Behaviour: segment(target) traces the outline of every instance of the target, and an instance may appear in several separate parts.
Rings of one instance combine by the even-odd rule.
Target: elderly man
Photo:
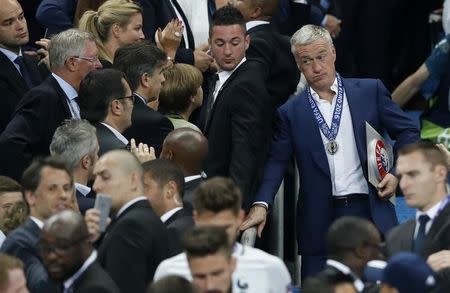
[[[367,122],[380,133],[386,131],[397,140],[394,149],[419,140],[418,130],[414,124],[391,99],[389,93],[379,80],[367,79],[343,79],[335,70],[336,52],[330,35],[326,29],[312,25],[306,25],[296,32],[291,40],[292,51],[298,66],[308,82],[309,86],[306,90],[280,107],[278,113],[280,118],[273,139],[266,164],[264,178],[249,214],[247,221],[243,223],[242,229],[257,225],[260,234],[264,226],[268,208],[272,203],[283,177],[285,168],[294,155],[296,159],[301,183],[299,193],[297,223],[298,252],[302,255],[302,276],[308,276],[321,270],[325,262],[325,236],[329,226],[337,218],[343,216],[358,216],[373,221],[379,230],[384,234],[397,223],[395,209],[391,202],[387,200],[395,191],[398,182],[395,176],[390,173],[386,175],[376,188],[368,183],[366,134],[365,123]]]
[[[24,169],[37,156],[49,154],[49,146],[54,132],[63,120],[70,118],[79,119],[81,115],[77,101],[78,91],[81,80],[91,71],[102,67],[97,57],[97,49],[94,37],[88,33],[73,29],[59,33],[53,37],[49,49],[50,66],[52,73],[42,84],[29,91],[19,103],[14,116],[0,137],[0,160],[2,161],[0,173],[11,177],[15,179],[20,178]]]

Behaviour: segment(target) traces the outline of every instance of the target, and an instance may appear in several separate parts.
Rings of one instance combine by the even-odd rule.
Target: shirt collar
[[[71,101],[77,97],[78,95],[77,91],[68,83],[63,79],[54,73],[52,73],[52,75],[56,80],[57,82],[64,92],[69,100]]]
[[[20,56],[22,56],[22,52],[20,49],[19,55],[18,55],[15,53],[11,51],[4,48],[0,48],[0,51],[12,62],[14,62],[17,57]]]
[[[74,183],[76,190],[77,190],[84,196],[86,196],[91,190],[91,188],[82,184],[76,182]]]
[[[194,175],[185,177],[184,180],[185,183],[198,179],[198,178],[202,178],[202,175],[200,174],[196,175]]]
[[[126,145],[128,145],[129,141],[117,130],[106,123],[102,122],[101,123],[101,124],[107,127],[117,138],[118,139]]]
[[[253,20],[246,23],[246,29],[247,31],[259,25],[268,24],[269,24],[271,23],[267,21],[257,20]]]
[[[418,220],[421,215],[425,215],[425,214],[429,216],[429,218],[433,220],[438,214],[440,210],[441,204],[443,204],[444,200],[446,203],[447,199],[446,197],[440,201],[431,207],[431,208],[424,212],[422,212],[418,210],[416,212],[416,221]]]
[[[147,104],[147,102],[145,98],[140,95],[136,92],[134,92],[134,95],[138,97],[144,104]]]
[[[120,208],[116,215],[116,219],[117,218],[129,207],[135,203],[142,200],[149,200],[144,196],[139,196],[129,201]]]
[[[78,271],[63,283],[64,287],[66,290],[70,288],[73,284],[86,270],[96,259],[97,257],[97,251],[95,250],[93,250],[90,255],[86,260]]]
[[[163,223],[164,223],[173,215],[178,211],[182,209],[182,207],[179,207],[175,208],[163,214],[160,218]]]
[[[39,219],[35,217],[31,216],[30,215],[30,219],[41,229],[42,229],[44,225],[43,221],[42,221]]]
[[[329,258],[326,262],[327,265],[331,266],[340,271],[344,274],[349,275],[350,275],[354,278],[354,282],[353,283],[358,292],[362,292],[364,288],[364,284],[352,271],[349,267],[345,265],[340,262],[330,259]]]
[[[246,57],[244,57],[241,61],[233,70],[229,71],[222,71],[218,72],[219,79],[220,85],[223,85],[236,69],[240,66],[246,61]]]
[[[311,95],[313,99],[317,102],[328,102],[320,98],[318,94],[314,89],[310,87]],[[337,78],[335,78],[333,83],[330,88],[335,94],[333,98],[333,102],[335,99],[336,95],[338,91],[338,87]]]

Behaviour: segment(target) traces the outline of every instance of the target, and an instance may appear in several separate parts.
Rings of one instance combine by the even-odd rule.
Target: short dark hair
[[[20,192],[21,190],[21,186],[18,182],[11,178],[4,176],[0,176],[0,197],[3,193],[12,192]]]
[[[4,290],[9,284],[9,272],[14,269],[23,269],[23,264],[21,260],[13,256],[8,255],[4,253],[0,253],[0,290]]]
[[[340,284],[344,283],[348,283],[353,285],[353,279],[351,275],[344,274],[340,273],[333,274],[329,274],[323,271],[312,277],[308,277],[304,282],[304,284],[302,288],[302,292],[307,293],[335,293],[334,287]]]
[[[158,280],[152,283],[149,287],[147,293],[176,293],[180,292],[187,293],[197,293],[198,291],[193,285],[193,284],[184,278],[180,276],[173,275],[169,275]]]
[[[151,178],[157,182],[160,187],[164,186],[170,181],[174,181],[176,185],[181,198],[183,197],[184,183],[184,175],[180,167],[173,162],[169,160],[163,159],[157,159],[149,161],[142,164],[144,174],[148,174]]]
[[[206,211],[217,213],[227,210],[230,210],[234,215],[238,215],[241,209],[242,201],[242,196],[239,189],[231,179],[223,177],[216,177],[201,183],[194,193],[194,198],[193,205],[196,212],[200,214]]]
[[[116,51],[114,59],[113,67],[124,72],[128,79],[130,86],[133,91],[136,91],[140,84],[141,76],[146,73],[153,75],[156,68],[163,65],[167,62],[167,57],[166,53],[155,45],[147,41],[139,42],[123,46]]]
[[[417,152],[421,153],[424,157],[426,161],[427,161],[431,164],[433,168],[438,165],[447,166],[446,156],[435,144],[427,141],[421,141],[411,144],[409,144],[401,148],[398,153],[398,156],[408,155],[412,153]]]
[[[209,36],[212,37],[212,30],[214,26],[221,26],[240,25],[244,34],[246,34],[246,22],[241,12],[236,8],[231,5],[226,5],[219,9],[213,14],[210,25],[209,32]]]
[[[72,187],[74,182],[73,176],[70,170],[67,166],[64,160],[57,156],[49,156],[47,157],[40,157],[33,161],[29,167],[24,171],[21,182],[23,191],[30,191],[34,193],[39,185],[41,178],[41,173],[43,168],[48,167],[65,171],[69,176]]]
[[[79,93],[79,104],[81,117],[92,123],[101,122],[106,119],[108,112],[109,106],[114,99],[124,97],[125,93],[125,89],[121,79],[126,79],[123,73],[114,69],[103,69],[101,70],[95,70],[90,72],[83,80],[80,85]]]
[[[334,257],[338,260],[352,251],[356,248],[363,245],[369,244],[373,236],[373,231],[377,231],[374,225],[369,221],[362,218],[350,216],[343,216],[345,217],[338,218],[329,228],[326,238],[326,247],[328,256]]]
[[[225,228],[216,226],[195,226],[190,230],[186,233],[183,239],[183,246],[186,252],[188,259],[192,257],[202,257],[218,253],[219,251],[223,251],[225,255],[231,257],[232,251],[232,247],[228,240],[228,236],[226,232]]]

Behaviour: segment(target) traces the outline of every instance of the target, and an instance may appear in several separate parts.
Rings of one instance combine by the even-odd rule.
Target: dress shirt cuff
[[[260,206],[265,208],[267,212],[269,208],[269,207],[268,203],[267,203],[263,201],[256,201],[258,202],[254,202],[252,205],[252,207],[255,206]]]

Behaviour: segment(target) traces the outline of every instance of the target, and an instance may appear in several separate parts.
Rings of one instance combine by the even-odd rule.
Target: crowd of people
[[[386,83],[388,60],[382,58],[388,46],[349,30],[359,24],[352,13],[369,9],[353,1],[259,0],[99,0],[43,0],[32,9],[25,1],[1,0],[0,15],[0,292],[62,293],[89,292],[226,292],[307,292],[366,292],[399,293],[448,292],[450,286],[449,124],[448,36],[439,43],[420,68],[390,93],[392,78]],[[264,248],[272,209],[279,188],[294,160],[299,183],[297,204],[285,210],[295,219],[297,253],[300,257],[301,277],[294,274],[280,257],[239,242],[240,233],[255,228]],[[374,179],[369,172],[373,158],[366,123],[393,144],[393,157],[389,163],[383,146],[378,165],[381,174]],[[422,85],[437,81],[420,126],[402,107],[417,93]],[[409,207],[415,209],[415,218],[399,225],[392,197],[400,191]],[[40,23],[46,32],[31,37],[28,23]],[[385,15],[378,5],[371,8],[374,15]],[[350,59],[352,39],[358,52]],[[380,34],[389,23],[380,22]],[[378,49],[379,58],[368,58]]]

